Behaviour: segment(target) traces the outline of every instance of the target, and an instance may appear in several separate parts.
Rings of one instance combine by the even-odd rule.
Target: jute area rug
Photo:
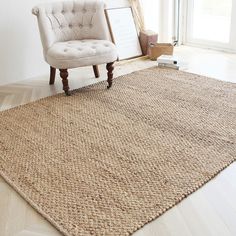
[[[0,173],[6,181],[61,232],[68,236],[87,235],[129,235],[159,216],[203,185],[236,159],[236,85],[178,71],[153,68],[118,77],[111,90],[105,89],[106,83],[101,83],[77,90],[72,97],[66,97],[62,94],[50,97],[0,113]]]

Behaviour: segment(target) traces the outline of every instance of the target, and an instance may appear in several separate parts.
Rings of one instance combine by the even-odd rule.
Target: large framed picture
[[[140,56],[142,55],[142,52],[139,40],[138,34],[134,20],[132,11],[131,7],[126,7],[124,8],[118,8],[106,9],[105,13],[107,18],[108,25],[113,43],[117,46],[118,54],[119,58],[117,59],[121,60],[128,59]]]

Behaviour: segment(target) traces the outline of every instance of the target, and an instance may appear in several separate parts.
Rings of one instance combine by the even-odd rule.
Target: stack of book
[[[172,69],[179,70],[178,62],[176,58],[174,56],[170,55],[163,55],[157,58],[158,67],[165,68],[170,68]]]

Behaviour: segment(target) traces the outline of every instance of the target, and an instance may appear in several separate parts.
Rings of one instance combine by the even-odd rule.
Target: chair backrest
[[[45,53],[55,42],[59,42],[71,40],[94,39],[109,39],[108,28],[106,22],[104,11],[105,5],[103,1],[99,0],[78,0],[76,1],[69,1],[48,3],[39,5],[33,8],[32,13],[37,16],[40,34],[43,47]]]

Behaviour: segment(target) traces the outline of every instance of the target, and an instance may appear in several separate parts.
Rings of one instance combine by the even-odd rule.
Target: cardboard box
[[[158,57],[162,55],[173,55],[174,47],[172,44],[168,43],[157,43],[153,44],[153,43],[149,45],[149,58],[152,60],[157,60]]]
[[[156,32],[149,30],[144,30],[146,31],[141,31],[140,34],[139,39],[140,37],[140,42],[142,50],[143,55],[148,55],[149,53],[149,45],[152,43],[157,43],[158,39],[158,34]]]

